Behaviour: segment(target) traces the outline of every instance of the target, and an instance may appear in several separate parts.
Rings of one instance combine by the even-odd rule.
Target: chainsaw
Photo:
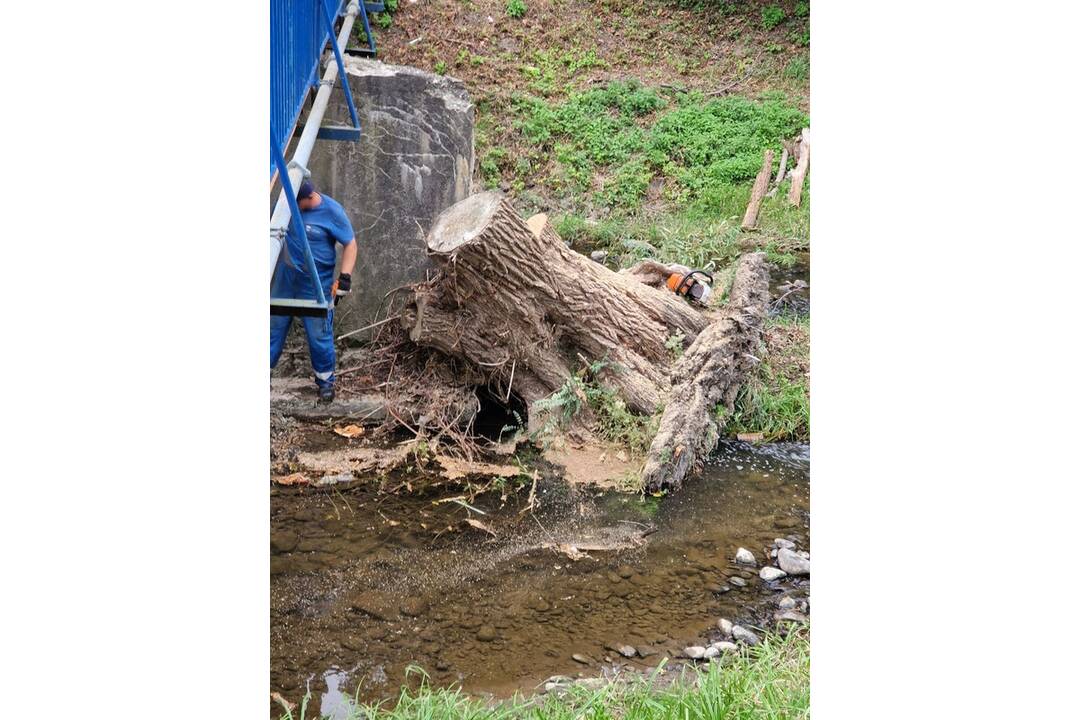
[[[685,274],[675,273],[669,276],[666,282],[667,287],[678,295],[682,296],[701,305],[706,305],[711,292],[711,285],[713,278],[710,274],[702,270],[691,270]]]

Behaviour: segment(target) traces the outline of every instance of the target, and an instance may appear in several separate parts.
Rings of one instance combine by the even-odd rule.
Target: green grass
[[[629,80],[570,94],[560,102],[533,96],[517,96],[513,102],[517,128],[529,142],[537,158],[555,158],[547,172],[537,176],[530,162],[528,183],[538,183],[552,195],[569,199],[573,212],[558,219],[560,232],[566,240],[579,239],[586,246],[620,252],[627,241],[644,242],[661,250],[657,258],[699,267],[712,260],[718,263],[734,258],[739,224],[765,149],[774,149],[774,169],[779,160],[782,140],[794,137],[809,118],[780,93],[767,93],[756,100],[735,96],[710,99],[698,93],[683,93],[667,99],[656,90]],[[808,245],[809,203],[791,209],[784,200],[786,185],[764,203],[759,222],[759,238],[796,248]],[[532,69],[540,83],[546,76],[539,66]],[[585,216],[602,216],[601,222],[586,222]]]
[[[458,688],[432,689],[419,669],[412,671],[420,681],[418,689],[403,688],[392,708],[386,704],[356,705],[348,720],[414,720],[418,719],[465,720],[790,720],[810,717],[810,660],[809,629],[802,629],[783,638],[768,635],[761,644],[697,669],[691,669],[669,684],[648,676],[592,690],[573,685],[565,695],[519,696],[497,704],[487,704],[469,697]],[[302,707],[280,716],[284,720],[304,720],[309,698]]]
[[[506,4],[506,12],[510,17],[517,18],[523,17],[527,10],[527,6],[524,0],[509,0]]]
[[[656,432],[659,417],[638,415],[630,411],[615,391],[602,385],[597,378],[598,373],[612,365],[605,361],[598,361],[581,369],[567,379],[564,385],[547,397],[537,401],[531,406],[534,413],[547,415],[545,422],[537,432],[541,436],[566,427],[587,408],[592,414],[592,430],[602,439],[622,445],[635,452],[646,452]]]
[[[725,428],[729,434],[746,433],[762,433],[764,441],[789,440],[809,441],[810,423],[809,379],[806,375],[809,359],[809,320],[804,318],[778,317],[769,320],[766,326],[766,351],[759,355],[762,361],[739,393],[734,410]]]

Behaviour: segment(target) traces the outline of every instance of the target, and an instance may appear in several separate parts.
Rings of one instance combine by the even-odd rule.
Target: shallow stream
[[[712,457],[704,473],[664,500],[574,488],[552,478],[538,482],[536,513],[520,513],[529,492],[490,492],[463,506],[448,489],[427,495],[378,493],[369,488],[275,488],[271,500],[271,689],[296,702],[309,688],[314,706],[329,714],[340,710],[357,689],[363,702],[395,697],[402,684],[418,682],[418,675],[405,676],[409,665],[422,667],[434,685],[460,684],[469,693],[499,697],[533,690],[551,675],[592,676],[652,666],[687,646],[715,636],[718,617],[761,628],[772,615],[780,596],[807,597],[810,580],[788,578],[766,584],[755,571],[732,563],[736,549],[743,545],[764,562],[773,538],[787,537],[809,551],[809,445],[779,444],[756,448],[740,443],[724,443]],[[613,650],[629,643],[640,655],[628,660]],[[588,556],[573,560],[567,554],[568,543]]]

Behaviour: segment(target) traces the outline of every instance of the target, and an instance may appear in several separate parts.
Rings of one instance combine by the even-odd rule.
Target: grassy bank
[[[355,707],[348,720],[413,720],[419,718],[446,720],[719,720],[727,717],[745,720],[786,720],[809,717],[810,697],[810,668],[809,629],[791,633],[787,638],[769,637],[760,645],[697,670],[688,670],[684,676],[669,683],[659,679],[642,678],[634,681],[614,683],[593,691],[577,685],[560,697],[554,694],[509,700],[497,705],[488,705],[470,698],[459,690],[433,689],[423,684],[416,690],[403,689],[394,707],[371,705]],[[304,707],[280,716],[288,720],[307,720]]]
[[[809,375],[810,319],[781,316],[769,320],[766,325],[762,361],[739,393],[734,411],[727,424],[728,433],[760,433],[764,441],[785,440],[809,441],[810,424],[810,380]]]

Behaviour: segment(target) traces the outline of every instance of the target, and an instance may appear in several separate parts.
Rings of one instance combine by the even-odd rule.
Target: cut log
[[[762,168],[756,177],[741,226],[743,230],[751,230],[756,228],[757,218],[761,203],[768,188],[773,158],[773,150],[765,150]]]
[[[799,208],[801,202],[803,185],[808,171],[810,156],[810,130],[804,127],[798,151],[798,162],[791,175],[791,184],[788,196],[789,204]]]
[[[692,340],[706,327],[707,321],[680,298],[621,276],[568,248],[543,218],[534,218],[531,229],[499,192],[475,194],[445,210],[435,221],[426,239],[429,253],[441,270],[436,278],[415,288],[414,301],[403,309],[401,322],[414,342],[466,360],[487,371],[488,380],[506,394],[513,392],[530,405],[562,387],[580,361],[608,363],[597,375],[600,381],[617,392],[633,412],[651,414],[659,408],[670,386],[667,375],[672,358],[664,343],[676,330]]]
[[[738,390],[757,361],[754,354],[760,341],[769,293],[767,269],[763,252],[744,256],[737,269],[724,316],[702,331],[671,371],[672,389],[656,435],[648,453],[642,479],[648,492],[679,489],[696,462],[715,446],[724,421],[716,418],[714,411],[719,404],[726,409],[725,417],[732,411]]]

